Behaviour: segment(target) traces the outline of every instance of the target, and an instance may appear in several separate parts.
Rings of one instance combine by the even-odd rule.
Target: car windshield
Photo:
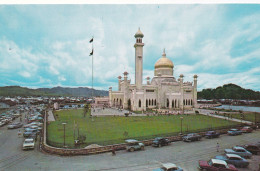
[[[25,140],[25,143],[33,143],[33,140]]]

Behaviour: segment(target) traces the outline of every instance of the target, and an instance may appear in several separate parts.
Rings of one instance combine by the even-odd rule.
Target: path
[[[55,121],[55,119],[52,111],[50,109],[48,112],[48,120],[49,122],[54,121]]]
[[[224,116],[212,114],[212,112],[216,112],[214,110],[200,109],[196,109],[198,110],[200,114],[209,116],[223,119],[228,120],[234,121],[237,122],[249,124],[254,124],[250,121],[249,121],[233,118],[229,118]],[[227,113],[226,111],[225,113]]]

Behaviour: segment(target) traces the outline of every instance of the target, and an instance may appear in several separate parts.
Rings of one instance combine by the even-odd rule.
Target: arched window
[[[190,100],[189,98],[188,104],[190,105]]]
[[[192,98],[191,101],[191,105],[193,105],[192,102]]]
[[[156,107],[156,98],[154,104]]]
[[[139,98],[139,109],[141,106],[141,100]]]
[[[148,107],[148,100],[146,98],[146,107]]]
[[[177,108],[177,100],[175,98],[175,108]]]
[[[153,98],[152,100],[152,103],[151,103],[153,107]]]
[[[118,105],[118,99],[117,97],[116,105]]]
[[[185,105],[185,100],[183,100],[183,105]]]
[[[167,97],[167,102],[166,106],[169,107],[169,99]]]
[[[149,98],[149,107],[151,104],[151,100]]]
[[[174,104],[174,100],[172,100],[172,108],[175,108]]]
[[[122,100],[120,98],[120,107],[122,104]]]

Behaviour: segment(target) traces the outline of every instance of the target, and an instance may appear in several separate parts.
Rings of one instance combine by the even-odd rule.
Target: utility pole
[[[64,148],[65,146],[65,127],[66,123],[62,123],[64,127]]]

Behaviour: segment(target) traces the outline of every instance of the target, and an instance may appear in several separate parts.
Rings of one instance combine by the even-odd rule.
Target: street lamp
[[[64,148],[65,146],[65,125],[68,123],[62,123],[64,130]]]
[[[182,125],[183,117],[180,117],[181,121],[181,135],[182,133]]]

